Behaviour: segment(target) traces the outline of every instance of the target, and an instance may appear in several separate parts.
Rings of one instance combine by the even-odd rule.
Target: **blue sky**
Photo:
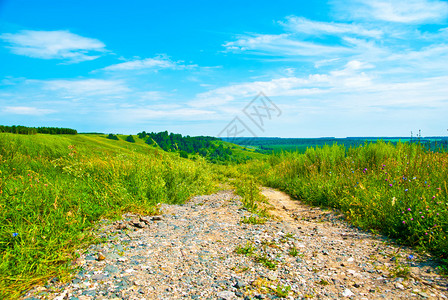
[[[447,135],[448,121],[448,1],[424,0],[392,1],[388,0],[302,1],[130,1],[98,0],[94,1],[0,0],[0,123],[4,125],[53,126],[74,128],[81,132],[130,133],[165,130],[192,135],[218,135],[236,118],[248,129],[245,135],[291,137],[406,136],[421,129],[423,135]],[[261,102],[250,102],[261,92],[269,98],[264,103],[278,109],[269,111],[259,106],[257,116],[264,126],[257,126],[245,111]]]

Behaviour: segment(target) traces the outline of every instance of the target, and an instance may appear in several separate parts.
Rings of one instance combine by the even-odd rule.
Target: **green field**
[[[354,147],[360,147],[367,143],[375,143],[380,141],[385,142],[389,142],[396,144],[400,142],[415,143],[422,144],[428,149],[436,151],[444,150],[445,152],[448,148],[448,137],[427,137],[423,138],[397,137],[358,137],[336,138],[331,137],[323,138],[273,138],[265,137],[261,138],[256,137],[252,138],[240,138],[222,139],[225,141],[231,141],[239,145],[250,148],[257,152],[266,154],[275,153],[279,153],[283,151],[304,153],[309,148],[337,145],[342,145],[347,148]]]
[[[192,196],[216,191],[219,187],[232,185],[243,198],[244,207],[262,217],[246,222],[264,222],[267,216],[258,203],[263,200],[258,193],[258,184],[280,189],[309,204],[340,209],[345,215],[347,220],[357,226],[395,238],[400,242],[443,259],[448,259],[448,191],[447,187],[448,169],[448,153],[430,151],[421,143],[394,143],[376,142],[356,147],[337,144],[309,148],[303,152],[281,152],[268,155],[257,152],[255,147],[248,148],[224,142],[222,146],[231,148],[233,157],[230,163],[212,163],[200,155],[189,155],[189,159],[181,158],[178,152],[167,152],[136,137],[134,143],[126,141],[127,135],[119,136],[117,141],[100,134],[58,135],[19,135],[0,132],[0,298],[16,298],[22,292],[34,285],[45,282],[56,275],[63,281],[70,277],[71,263],[76,257],[76,250],[96,241],[90,230],[95,222],[103,218],[119,219],[122,213],[130,211],[143,214],[155,214],[159,203],[182,203]],[[447,270],[446,265],[441,265],[441,269]]]

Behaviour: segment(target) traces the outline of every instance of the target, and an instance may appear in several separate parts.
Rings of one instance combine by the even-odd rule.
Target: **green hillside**
[[[181,203],[194,195],[208,193],[215,189],[217,182],[212,169],[206,161],[198,157],[194,161],[180,158],[178,154],[166,152],[136,139],[135,143],[126,142],[121,136],[118,141],[108,139],[103,135],[18,135],[7,133],[0,133],[0,256],[0,298],[15,297],[26,288],[55,276],[62,278],[69,273],[69,262],[74,259],[75,250],[94,240],[89,231],[95,221],[105,217],[116,218],[126,211],[131,211],[150,215],[157,211],[157,203]]]

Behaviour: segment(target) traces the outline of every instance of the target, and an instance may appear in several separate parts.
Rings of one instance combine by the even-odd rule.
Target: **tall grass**
[[[396,145],[380,142],[355,148],[348,148],[338,145],[310,148],[304,154],[294,153],[283,153],[275,155],[264,161],[253,161],[244,166],[243,172],[249,172],[255,175],[266,185],[282,189],[291,195],[310,204],[337,208],[344,212],[348,220],[357,226],[379,232],[398,239],[402,242],[430,252],[442,258],[448,258],[448,201],[447,197],[448,163],[448,154],[432,152],[417,144],[400,143]]]
[[[64,277],[70,270],[69,263],[74,258],[75,250],[84,244],[92,242],[94,237],[89,234],[89,228],[99,219],[105,217],[118,218],[123,212],[132,211],[144,214],[153,214],[156,210],[156,203],[181,203],[193,195],[211,192],[215,185],[215,180],[207,163],[202,160],[190,161],[143,146],[130,147],[125,141],[107,141],[98,137],[68,136],[21,136],[3,133],[0,136],[0,298],[15,298],[22,291],[37,283],[55,276]]]

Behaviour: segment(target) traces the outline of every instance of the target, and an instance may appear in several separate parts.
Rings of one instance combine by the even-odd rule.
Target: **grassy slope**
[[[54,136],[46,135],[22,136],[24,135],[0,134],[0,298],[17,297],[19,292],[34,284],[55,276],[63,277],[68,273],[70,266],[65,264],[74,258],[75,250],[83,245],[92,241],[89,230],[95,221],[104,217],[117,217],[126,211],[131,211],[150,214],[156,210],[156,204],[162,202],[179,203],[196,194],[207,193],[214,189],[216,181],[209,164],[200,159],[192,161],[179,158],[177,154],[167,153],[158,150],[141,142],[133,143],[109,140],[99,135]]]

